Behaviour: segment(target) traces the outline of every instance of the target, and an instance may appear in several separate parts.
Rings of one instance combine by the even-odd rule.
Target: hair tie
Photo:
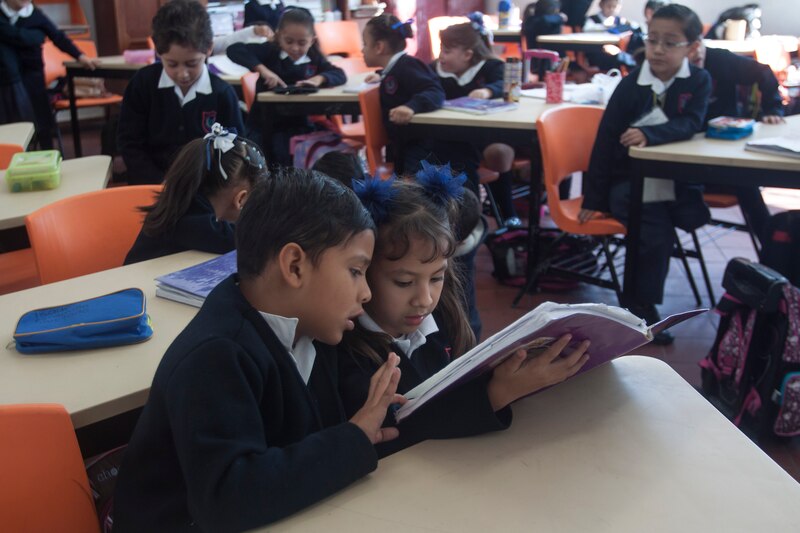
[[[391,29],[398,31],[403,37],[408,38],[410,37],[408,29],[409,30],[414,21],[414,18],[410,18],[405,21],[399,21],[391,25]]]
[[[396,193],[394,186],[395,178],[394,174],[391,178],[385,180],[378,177],[369,176],[362,179],[353,179],[352,183],[354,191],[372,217],[376,225],[380,225],[388,218],[391,204]]]
[[[234,147],[237,134],[235,128],[227,129],[223,127],[220,123],[214,123],[209,133],[204,136],[204,140],[206,140],[206,169],[211,172],[212,152],[212,148],[218,152],[218,159],[219,169],[224,181],[227,181],[228,177],[222,166],[222,154],[226,153]]]
[[[484,23],[483,13],[479,11],[475,11],[468,14],[467,17],[473,29],[474,29],[479,33],[484,36],[488,35],[488,31]]]
[[[432,165],[426,161],[421,162],[422,169],[416,173],[416,178],[418,182],[426,191],[436,204],[445,206],[452,200],[459,200],[463,194],[464,187],[463,186],[466,180],[466,174],[462,172],[456,175],[453,174],[449,163],[442,165]]]

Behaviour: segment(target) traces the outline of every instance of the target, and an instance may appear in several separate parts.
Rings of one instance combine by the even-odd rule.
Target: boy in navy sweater
[[[130,184],[160,183],[180,148],[190,141],[205,136],[217,122],[241,132],[244,128],[236,94],[228,84],[208,71],[205,60],[213,44],[213,35],[207,11],[195,0],[173,0],[160,8],[153,20],[153,39],[162,62],[141,68],[126,88],[120,116],[118,132],[118,145],[128,170]]]
[[[401,22],[395,15],[384,14],[371,19],[365,26],[363,34],[364,46],[363,53],[366,66],[383,68],[377,73],[366,77],[367,82],[380,80],[380,99],[384,122],[391,145],[390,153],[397,173],[415,173],[419,168],[419,163],[431,155],[432,145],[429,140],[410,136],[405,127],[416,113],[430,112],[439,109],[444,104],[445,94],[438,77],[428,65],[416,58],[405,54],[406,39],[414,36],[410,22]]]
[[[761,121],[766,124],[775,124],[783,122],[783,104],[779,89],[779,82],[769,66],[758,62],[751,58],[737,55],[725,49],[707,48],[702,43],[692,58],[693,63],[700,68],[704,68],[710,75],[712,80],[712,89],[705,121],[721,116],[743,117],[746,112],[740,108],[738,94],[741,87],[748,89],[753,86],[757,86],[761,96],[758,114]],[[743,185],[739,187],[706,186],[708,192],[735,194],[742,210],[756,235],[762,240],[770,214],[757,186]]]
[[[0,4],[0,42],[4,47],[9,46],[14,50],[5,49],[0,52],[7,69],[11,68],[8,80],[3,80],[3,86],[14,88],[6,83],[17,78],[21,81],[30,102],[21,101],[21,105],[27,108],[32,107],[39,145],[43,149],[51,149],[55,123],[44,77],[44,65],[41,45],[45,36],[49,38],[59,49],[75,58],[87,68],[94,69],[98,61],[83,54],[65,34],[55,26],[51,20],[29,0],[3,0]],[[24,100],[23,94],[17,93],[15,100]],[[4,59],[13,55],[17,57],[13,60]]]
[[[655,13],[646,42],[646,60],[642,67],[622,80],[610,100],[600,124],[583,187],[584,196],[579,218],[581,222],[609,213],[626,224],[628,216],[630,181],[630,159],[627,149],[632,146],[648,146],[689,139],[702,129],[711,85],[708,73],[689,64],[688,57],[699,45],[702,26],[694,11],[679,5],[668,5]],[[642,212],[640,250],[638,259],[640,267],[635,293],[635,302],[620,302],[651,324],[659,318],[655,305],[662,302],[664,285],[674,244],[674,226],[691,231],[708,221],[709,213],[702,199],[702,190],[694,186],[666,181],[659,184],[645,182],[645,205]],[[665,344],[672,342],[671,333],[660,332],[654,342]]]
[[[213,289],[197,315],[169,347],[156,372],[150,394],[125,455],[115,492],[114,529],[117,533],[155,531],[243,531],[265,526],[327,497],[377,468],[375,445],[400,435],[396,428],[380,428],[390,403],[404,401],[395,392],[400,376],[398,356],[391,356],[373,377],[367,403],[348,419],[339,396],[335,345],[363,311],[362,306],[372,295],[364,277],[374,249],[374,223],[353,192],[336,182],[308,171],[290,169],[259,184],[252,192],[237,225],[238,272]]]

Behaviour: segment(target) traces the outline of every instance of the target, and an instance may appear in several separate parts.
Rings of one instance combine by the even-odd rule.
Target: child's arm
[[[487,63],[488,66],[486,75],[487,83],[483,88],[472,91],[468,96],[475,98],[480,98],[489,99],[498,98],[503,95],[503,85],[504,63],[497,61],[492,61]]]
[[[639,128],[646,139],[645,146],[652,146],[689,139],[695,134],[701,131],[703,127],[709,98],[711,91],[711,78],[706,70],[698,70],[691,78],[697,78],[690,88],[690,93],[678,95],[679,99],[686,98],[683,104],[683,111],[680,115],[671,118],[667,123],[656,126],[644,126]]]
[[[762,121],[769,123],[782,122],[783,113],[783,102],[779,89],[780,85],[771,68],[749,57],[740,56],[735,54],[730,54],[731,66],[733,77],[738,85],[748,85],[757,84],[761,95],[761,103]]]
[[[327,58],[318,55],[312,52],[312,61],[318,61],[318,66],[317,75],[297,83],[297,85],[307,85],[317,87],[333,87],[345,84],[348,79],[344,71],[330,62]]]
[[[246,43],[251,39],[262,37],[268,40],[272,39],[274,33],[270,27],[266,25],[253,25],[234,32],[226,36],[214,37],[213,55],[224,54],[229,47],[236,43]]]
[[[245,129],[238,98],[235,92],[231,86],[226,85],[224,90],[220,96],[217,112],[218,112],[217,121],[222,124],[227,128],[235,128],[239,135],[244,135]]]
[[[38,13],[40,23],[39,27],[56,46],[62,51],[70,55],[78,61],[85,67],[93,70],[100,61],[96,58],[90,58],[81,51],[63,31],[59,30],[47,16],[40,12]],[[35,14],[38,10],[38,9],[35,10]]]
[[[121,106],[118,130],[118,147],[125,163],[129,174],[136,177],[140,182],[151,183],[160,183],[163,179],[163,173],[155,163],[151,156],[146,141],[148,137],[148,125],[152,95],[148,94],[147,87],[142,86],[143,77],[137,74],[126,88]],[[152,86],[151,91],[156,89]]]
[[[407,102],[403,105],[395,107],[389,111],[389,120],[394,123],[400,125],[408,124],[416,113],[428,112],[436,110],[442,107],[445,99],[445,94],[437,75],[426,64],[420,63],[419,67],[414,70],[415,77],[414,96]]]
[[[236,43],[227,48],[227,55],[233,61],[249,69],[254,72],[258,72],[268,88],[279,86],[285,87],[287,84],[274,72],[267,67],[266,64],[274,64],[277,60],[278,48],[268,43],[259,44],[249,43]]]

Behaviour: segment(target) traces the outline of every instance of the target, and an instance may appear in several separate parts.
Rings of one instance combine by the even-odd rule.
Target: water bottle
[[[508,29],[510,24],[510,17],[512,8],[512,4],[510,0],[501,0],[498,5],[498,25],[499,29]]]
[[[519,102],[521,90],[522,62],[520,58],[516,57],[509,57],[506,62],[504,69],[504,92],[503,90],[504,101],[508,103],[514,103]]]

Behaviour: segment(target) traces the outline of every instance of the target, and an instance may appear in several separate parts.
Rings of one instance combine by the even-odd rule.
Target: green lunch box
[[[21,152],[14,155],[5,174],[5,178],[10,192],[18,192],[53,189],[60,185],[61,175],[61,153],[56,150],[47,150],[43,151]]]

